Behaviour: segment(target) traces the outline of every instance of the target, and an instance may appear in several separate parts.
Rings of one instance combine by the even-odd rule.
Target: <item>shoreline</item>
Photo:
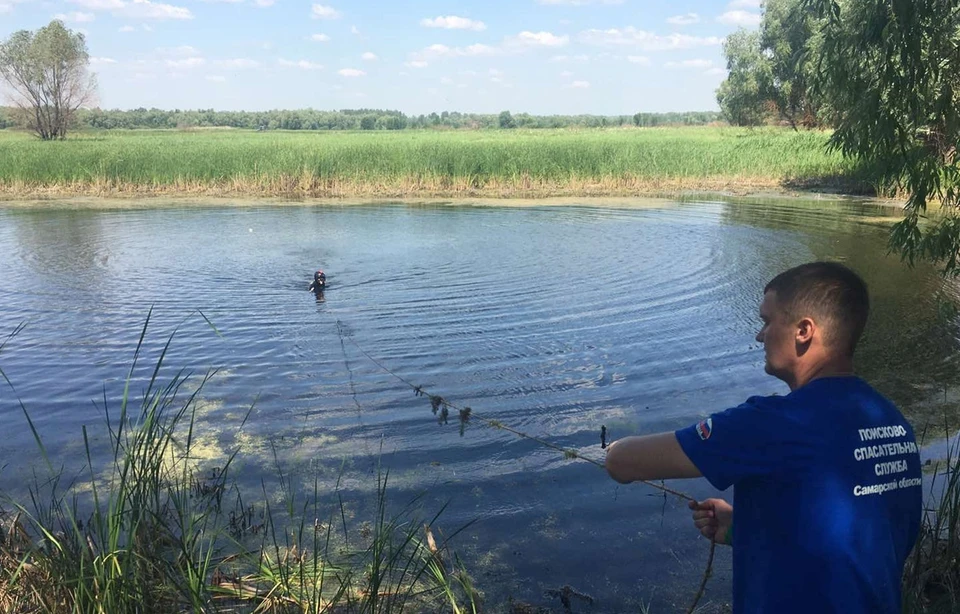
[[[79,209],[145,208],[171,205],[218,206],[279,206],[377,204],[500,206],[505,207],[582,205],[628,207],[643,207],[645,201],[710,199],[854,201],[903,208],[902,200],[868,195],[857,189],[844,190],[838,185],[807,188],[785,186],[782,178],[717,177],[709,179],[630,180],[533,185],[529,182],[514,182],[480,187],[431,185],[422,181],[418,184],[389,185],[355,182],[281,190],[274,185],[239,185],[243,181],[214,183],[181,183],[170,185],[79,183],[46,185],[0,184],[0,208],[38,208],[62,206]]]

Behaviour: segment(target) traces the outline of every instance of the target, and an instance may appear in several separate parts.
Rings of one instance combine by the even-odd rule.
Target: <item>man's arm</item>
[[[608,449],[605,466],[610,476],[619,483],[628,483],[640,480],[649,480],[702,477],[701,473],[683,450],[673,432],[667,432],[654,435],[628,437],[614,442]]]

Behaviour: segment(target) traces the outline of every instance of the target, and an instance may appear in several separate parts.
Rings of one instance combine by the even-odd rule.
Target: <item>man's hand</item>
[[[733,506],[721,499],[712,498],[701,502],[690,502],[689,506],[693,513],[693,520],[696,527],[703,536],[719,544],[732,545],[726,538],[733,522]]]

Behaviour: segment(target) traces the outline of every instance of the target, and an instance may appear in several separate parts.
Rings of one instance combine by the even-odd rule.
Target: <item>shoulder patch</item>
[[[708,418],[700,422],[696,426],[696,431],[701,440],[705,440],[709,439],[712,433],[712,418]]]

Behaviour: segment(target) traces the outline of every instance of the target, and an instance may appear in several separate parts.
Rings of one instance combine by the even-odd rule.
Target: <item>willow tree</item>
[[[741,29],[728,36],[723,45],[723,52],[727,62],[728,76],[721,84],[717,91],[717,101],[724,115],[732,124],[744,126],[762,125],[770,115],[769,106],[772,100],[772,76],[770,59],[761,52],[759,33]]]
[[[11,101],[17,110],[20,122],[45,140],[64,139],[77,110],[93,102],[96,92],[96,77],[88,72],[89,57],[84,36],[67,29],[61,21],[55,20],[48,25],[34,32],[25,30],[17,31],[0,44],[0,77],[7,85]]]
[[[831,143],[845,154],[856,158],[874,173],[879,183],[903,190],[908,196],[904,218],[892,230],[891,245],[911,262],[922,257],[940,263],[947,274],[960,277],[960,159],[957,154],[960,132],[960,6],[955,0],[804,0],[823,20],[820,32],[821,52],[818,57],[816,87],[831,105],[836,128]],[[927,214],[930,204],[941,205],[937,215]]]
[[[815,78],[815,66],[810,60],[820,56],[820,39],[818,35],[822,22],[814,11],[804,5],[804,0],[765,0],[760,30],[760,49],[763,56],[769,61],[771,77],[770,91],[780,116],[788,121],[796,129],[799,124],[809,129],[825,124],[823,103],[810,85]]]

